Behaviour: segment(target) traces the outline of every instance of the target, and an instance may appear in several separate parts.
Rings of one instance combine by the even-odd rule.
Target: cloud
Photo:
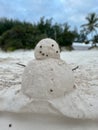
[[[98,11],[98,6],[97,8],[98,1],[96,0],[92,1],[94,0],[75,0],[77,1],[73,0],[69,0],[65,1],[66,0],[60,0],[63,5],[63,9],[67,18],[68,22],[75,25],[75,24],[79,26],[85,22],[85,17],[86,17],[88,13],[95,12],[97,13]]]
[[[64,0],[55,0],[49,1],[51,0],[12,0],[14,1],[8,0],[0,0],[0,17],[4,17],[13,18],[21,20],[24,20],[32,22],[36,22],[41,18],[39,17],[45,16],[45,18],[53,18],[54,21],[60,23],[62,23],[67,22],[73,26],[75,25],[79,27],[79,26],[85,22],[85,17],[86,17],[88,13],[93,12],[98,12],[98,6],[97,8],[98,2],[98,0]]]

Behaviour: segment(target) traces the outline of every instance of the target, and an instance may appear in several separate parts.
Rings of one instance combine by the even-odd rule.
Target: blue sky
[[[18,19],[23,21],[24,20],[30,22],[35,22],[39,21],[40,17],[45,16],[45,18],[53,18],[53,22],[64,23],[64,22],[68,22],[72,27],[76,26],[79,27],[80,25],[85,23],[85,17],[86,17],[88,13],[95,12],[97,13],[98,11],[98,0],[0,0],[0,17],[5,17],[9,18]]]

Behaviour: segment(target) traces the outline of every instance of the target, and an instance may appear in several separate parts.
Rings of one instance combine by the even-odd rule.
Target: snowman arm
[[[19,63],[15,63],[21,66],[26,67],[26,65]]]
[[[71,70],[73,71],[79,68],[79,66],[76,66],[76,67]]]

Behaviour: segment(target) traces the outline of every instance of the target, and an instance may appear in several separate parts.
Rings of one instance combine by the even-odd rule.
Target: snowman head
[[[58,44],[57,45],[56,41],[52,40],[54,39],[47,38],[42,40],[36,45],[34,54],[36,59],[40,60],[44,59],[51,58],[59,59],[60,57],[60,50]]]

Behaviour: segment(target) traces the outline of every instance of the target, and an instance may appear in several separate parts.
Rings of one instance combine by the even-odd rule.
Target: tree
[[[34,49],[37,43],[42,39],[48,37],[43,33],[41,33],[37,26],[38,25],[34,25],[26,22],[23,22],[23,23],[19,25],[20,24],[18,24],[9,30],[5,31],[0,38],[0,45],[1,49],[5,50],[6,51],[12,51],[18,49]]]
[[[52,18],[44,20],[46,19],[43,17],[41,17],[39,23],[38,21],[37,27],[40,32],[41,35],[46,35],[48,37],[53,38],[53,35],[54,31],[53,33],[52,22]]]
[[[92,40],[93,42],[94,35],[97,35],[98,21],[98,15],[95,13],[91,13],[89,14],[88,14],[87,18],[86,16],[87,23],[82,25],[81,28],[82,26],[84,30],[85,28],[86,35],[92,34],[91,35],[91,40],[88,40],[91,41]]]
[[[79,32],[77,41],[81,43],[85,42],[83,43],[87,44],[88,42],[87,34],[85,29],[84,27],[81,31],[80,29],[80,34]]]
[[[3,50],[7,51],[7,50],[11,51],[12,50],[19,49],[24,48],[22,49],[28,48],[26,49],[34,48],[35,46],[33,38],[33,27],[29,24],[24,24],[23,22],[23,25],[18,25],[7,31],[3,33],[0,39],[0,45]]]
[[[57,24],[59,23],[52,24],[52,18],[48,19],[46,19],[43,17],[41,17],[39,22],[35,24],[26,22],[21,22],[17,20],[1,19],[0,20],[0,48],[1,48],[6,51],[10,50],[21,49],[33,49],[40,40],[44,38],[51,38],[55,40],[59,43],[60,47],[63,46],[67,46],[71,47],[74,40],[75,40],[77,33],[77,32],[75,29],[74,31],[70,30],[70,27],[68,23],[62,24]]]
[[[22,25],[23,23],[17,20],[14,20],[10,19],[10,20],[6,18],[0,18],[0,34],[1,36],[4,32],[9,30],[17,25]]]
[[[64,25],[63,23],[62,30],[59,37],[60,39],[59,38],[60,42],[60,46],[65,46],[70,50],[74,49],[72,47],[72,45],[73,43],[76,37],[77,37],[76,32],[74,29],[73,32],[70,28],[69,24],[67,23],[65,23]]]
[[[98,43],[98,35],[95,35],[93,39],[93,43],[95,47],[97,46],[96,43]]]

